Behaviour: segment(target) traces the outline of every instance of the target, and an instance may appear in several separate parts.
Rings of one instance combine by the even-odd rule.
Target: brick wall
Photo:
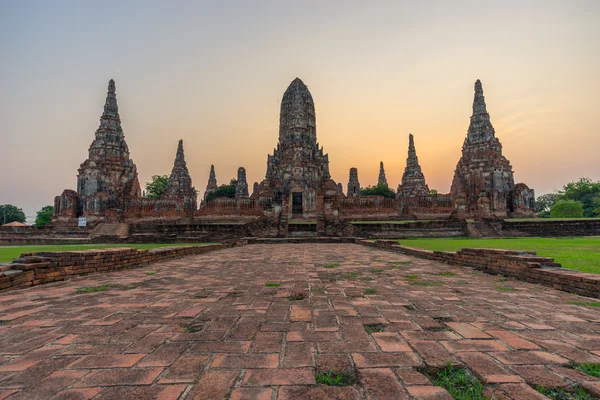
[[[532,236],[553,237],[576,236],[596,236],[600,235],[600,218],[579,219],[567,220],[556,220],[539,218],[537,221],[510,221],[512,220],[503,221],[501,227],[503,236]]]
[[[495,249],[478,249],[466,248],[455,252],[433,251],[401,246],[395,241],[380,240],[373,242],[363,240],[356,242],[364,245],[397,252],[416,257],[428,259],[454,265],[467,266],[492,274],[499,274],[551,287],[560,290],[570,292],[589,297],[600,298],[600,275],[580,272],[563,268],[551,258],[535,256],[537,253]]]
[[[68,279],[70,276],[139,267],[154,262],[186,256],[200,254],[240,244],[242,242],[229,242],[221,244],[158,248],[150,250],[141,250],[128,248],[59,252],[24,253],[10,264],[0,265],[0,290],[6,290],[12,288],[21,288]]]

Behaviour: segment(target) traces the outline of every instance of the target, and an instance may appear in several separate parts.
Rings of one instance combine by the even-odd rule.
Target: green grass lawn
[[[0,262],[9,262],[18,257],[23,253],[33,252],[54,251],[77,251],[93,249],[120,248],[152,249],[162,247],[184,246],[204,244],[215,244],[213,243],[169,243],[167,244],[92,244],[70,245],[38,245],[12,246],[0,247]]]
[[[495,239],[445,238],[417,239],[408,239],[398,240],[401,245],[432,250],[449,251],[455,251],[465,248],[490,248],[514,250],[535,251],[538,255],[554,258],[556,262],[561,263],[563,267],[580,271],[600,274],[600,237],[584,237],[566,238],[517,238]]]

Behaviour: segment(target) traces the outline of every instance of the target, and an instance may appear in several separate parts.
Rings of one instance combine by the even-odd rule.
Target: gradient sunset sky
[[[211,163],[215,165],[218,184],[227,183],[241,165],[246,168],[249,186],[265,177],[267,156],[277,144],[280,98],[291,81],[299,76],[308,86],[316,104],[318,140],[329,155],[332,178],[347,187],[349,167],[358,167],[361,186],[376,184],[380,161],[384,161],[388,182],[395,190],[401,178],[406,161],[409,132],[414,134],[417,153],[429,187],[448,193],[471,113],[474,81],[481,78],[492,123],[515,172],[515,179],[534,188],[539,196],[582,176],[600,180],[600,1],[320,1],[100,1],[51,1],[0,1],[0,203],[16,204],[31,216],[67,188],[75,189],[77,169],[86,157],[101,115],[109,79],[115,79],[123,130],[142,185],[154,174],[170,174],[179,138],[184,140],[186,160],[195,186],[203,195]]]

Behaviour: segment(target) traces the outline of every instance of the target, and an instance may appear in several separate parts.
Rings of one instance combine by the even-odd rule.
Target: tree
[[[440,194],[439,193],[437,189],[430,189],[429,192],[429,194],[434,195]]]
[[[552,218],[579,218],[583,217],[583,205],[580,201],[568,200],[559,201],[553,205],[551,209],[550,214]]]
[[[360,190],[360,194],[364,196],[375,196],[375,195],[387,197],[391,198],[395,198],[395,192],[386,185],[378,185],[374,186],[368,186],[367,188],[363,188]]]
[[[154,198],[159,199],[165,193],[168,185],[169,175],[152,175],[152,181],[146,183],[146,197],[150,198]]]
[[[41,227],[46,225],[51,222],[51,221],[53,214],[53,206],[47,205],[49,206],[45,206],[39,211],[37,213],[35,221],[35,226]]]
[[[550,193],[541,195],[536,198],[535,204],[535,208],[538,213],[543,212],[549,212],[553,204],[557,202],[559,195],[558,193]]]
[[[22,209],[10,204],[6,204],[4,205],[0,205],[0,220],[1,224],[4,224],[17,221],[25,224],[26,218],[25,214]]]
[[[580,178],[578,181],[567,183],[559,193],[560,200],[572,200],[581,202],[583,206],[583,217],[594,217],[600,215],[596,210],[597,206],[594,202],[596,197],[600,196],[600,181],[595,182],[588,178]]]
[[[237,179],[231,179],[229,185],[221,185],[216,189],[208,194],[205,200],[208,201],[213,200],[219,197],[224,197],[235,198],[235,195],[237,183]]]

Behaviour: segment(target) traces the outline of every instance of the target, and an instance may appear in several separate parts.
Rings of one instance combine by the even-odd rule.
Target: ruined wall
[[[564,269],[551,258],[536,256],[536,253],[493,249],[475,249],[467,248],[454,252],[432,251],[413,248],[399,245],[396,241],[386,241],[368,242],[364,241],[360,244],[392,251],[412,256],[441,262],[454,265],[472,267],[490,274],[499,274],[551,287],[556,289],[591,297],[600,298],[600,275]]]
[[[123,249],[113,249],[61,252],[24,253],[10,264],[0,266],[0,290],[23,288],[51,282],[66,280],[73,276],[99,272],[105,272],[129,268],[139,267],[154,262],[191,255],[200,254],[233,246],[233,243],[182,247],[160,248],[151,250]]]

